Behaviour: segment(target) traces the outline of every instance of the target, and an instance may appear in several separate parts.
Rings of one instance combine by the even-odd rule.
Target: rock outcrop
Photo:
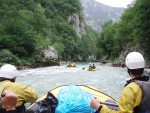
[[[70,15],[68,18],[68,23],[71,23],[72,22],[76,31],[77,36],[80,38],[83,37],[81,36],[86,34],[85,28],[85,24],[82,22],[81,21],[79,17],[79,14],[72,14],[74,15]]]
[[[57,60],[58,59],[58,55],[57,52],[54,47],[50,46],[48,46],[48,48],[43,50],[42,52],[45,58],[48,59],[53,60]]]

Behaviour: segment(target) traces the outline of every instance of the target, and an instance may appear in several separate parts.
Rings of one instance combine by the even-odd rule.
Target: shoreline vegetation
[[[60,66],[60,62],[58,61],[52,61],[48,62],[39,62],[29,65],[16,66],[18,70],[21,70],[30,69],[42,67],[53,66]]]

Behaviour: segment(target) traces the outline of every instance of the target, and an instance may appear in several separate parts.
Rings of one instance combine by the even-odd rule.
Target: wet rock
[[[104,64],[108,63],[107,62],[107,60],[101,60],[100,62]]]

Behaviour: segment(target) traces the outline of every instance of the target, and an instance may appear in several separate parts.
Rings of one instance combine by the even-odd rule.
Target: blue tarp
[[[93,97],[94,99],[94,95],[91,94],[77,86],[71,85],[69,86],[64,86],[59,92],[57,97],[59,105],[58,103],[58,105],[55,111],[55,113],[94,113],[95,111],[94,109],[90,107],[90,101]]]

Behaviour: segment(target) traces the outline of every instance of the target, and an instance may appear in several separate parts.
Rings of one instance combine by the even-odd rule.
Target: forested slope
[[[57,50],[58,58],[57,60],[72,60],[85,61],[89,59],[88,57],[92,55],[96,55],[97,51],[96,42],[98,34],[90,28],[85,25],[82,13],[81,5],[79,0],[0,0],[0,40],[0,64],[7,63],[12,63],[18,65],[31,65],[37,62],[42,62],[48,59],[43,58],[43,54],[41,51],[49,46],[53,46]],[[80,32],[76,30],[78,26],[83,29],[84,30]]]
[[[96,33],[93,29],[86,25],[83,15],[83,10],[79,0],[0,0],[0,64],[1,65],[4,63],[11,63],[17,65],[31,65],[42,64],[44,61],[44,65],[52,65],[53,62],[57,62],[61,60],[70,61],[88,61],[104,59],[122,63],[126,55],[131,51],[138,51],[142,53],[146,59],[148,65],[149,64],[150,58],[150,52],[149,54],[150,46],[150,23],[149,19],[150,13],[150,0],[137,0],[126,9],[118,22],[109,21],[103,25],[101,34]],[[42,51],[50,46],[56,49],[59,58],[46,59]]]
[[[101,55],[99,56],[108,60],[119,60],[123,62],[126,55],[131,51],[136,51],[141,52],[144,56],[145,57],[147,66],[150,64],[150,40],[150,20],[149,22],[150,14],[150,1],[148,0],[137,0],[134,2],[125,10],[120,19],[120,21],[113,23],[115,22],[110,21],[104,24],[102,31],[98,40],[98,44],[100,51]]]

